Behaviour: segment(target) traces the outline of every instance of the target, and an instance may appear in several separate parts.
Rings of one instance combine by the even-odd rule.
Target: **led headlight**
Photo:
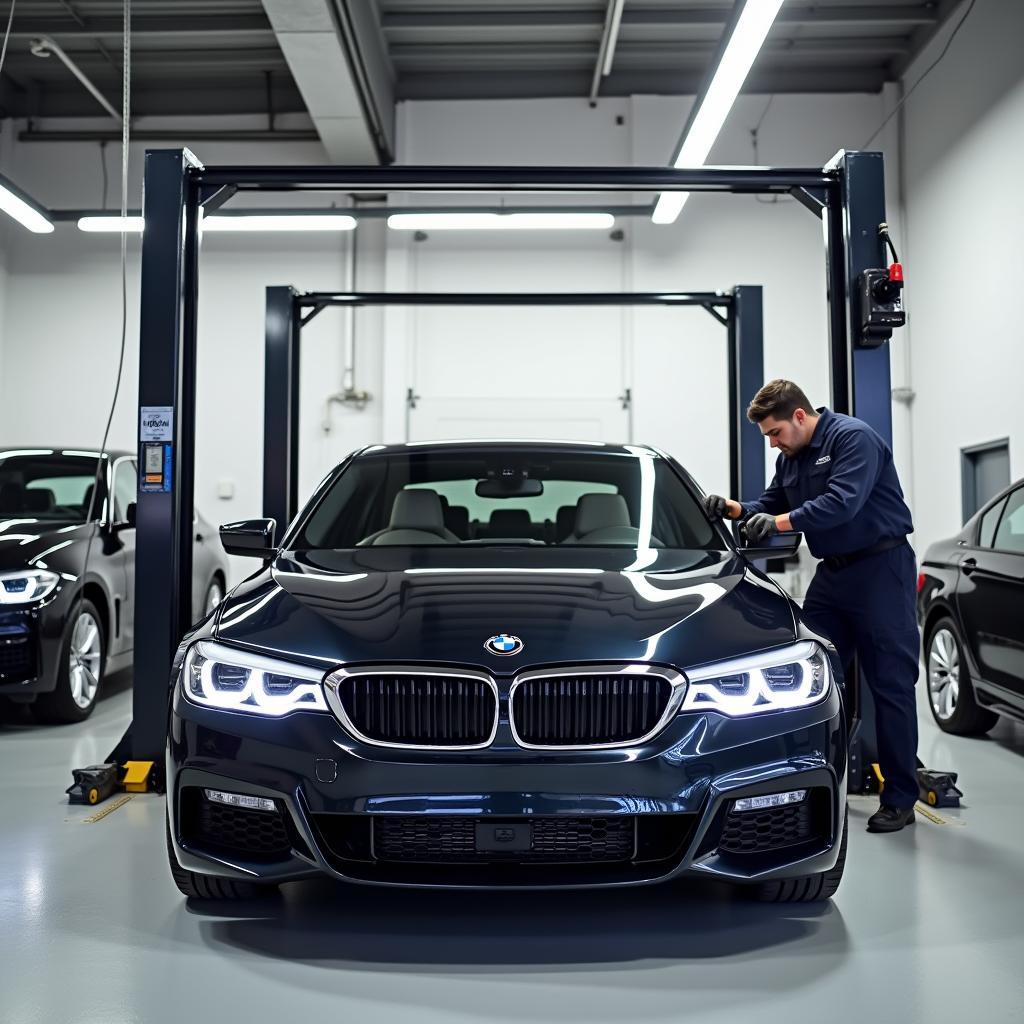
[[[687,671],[688,688],[681,710],[716,710],[728,715],[738,716],[810,706],[824,699],[828,692],[831,681],[828,659],[820,645],[814,642],[803,642],[786,648],[740,658]]]
[[[222,709],[271,716],[281,716],[294,711],[309,710],[328,711],[321,684],[326,671],[249,653],[207,641],[200,641],[188,650],[180,681],[185,696],[195,703]]]
[[[26,603],[43,598],[50,594],[61,578],[59,574],[39,569],[0,573],[0,604],[10,605]]]

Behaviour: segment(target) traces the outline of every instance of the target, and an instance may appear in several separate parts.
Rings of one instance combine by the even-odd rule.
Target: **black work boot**
[[[882,804],[877,812],[868,819],[867,832],[885,833],[898,831],[915,822],[915,816],[913,807],[904,809],[900,809]]]

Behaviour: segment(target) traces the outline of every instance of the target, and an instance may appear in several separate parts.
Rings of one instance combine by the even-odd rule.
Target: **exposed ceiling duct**
[[[363,0],[262,0],[279,45],[331,161],[340,164],[390,163],[394,153],[394,104],[393,75],[383,38],[371,6]]]

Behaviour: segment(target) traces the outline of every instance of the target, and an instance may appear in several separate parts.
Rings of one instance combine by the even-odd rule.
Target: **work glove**
[[[779,532],[774,516],[766,513],[754,513],[744,522],[748,539],[753,544],[760,544]]]
[[[716,521],[724,519],[726,515],[727,505],[727,499],[719,495],[711,494],[704,499],[704,507],[706,514],[711,521]]]

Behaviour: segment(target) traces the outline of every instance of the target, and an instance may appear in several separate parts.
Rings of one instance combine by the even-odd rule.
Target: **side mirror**
[[[746,534],[745,522],[733,521],[732,526],[733,534],[741,554],[750,559],[783,559],[796,553],[802,541],[802,533],[796,532],[777,533],[766,540],[755,545],[751,543]]]
[[[263,559],[268,559],[274,556],[277,550],[274,544],[274,536],[276,529],[276,520],[272,518],[243,521],[222,525],[219,530],[220,537],[223,547],[228,554],[246,557],[257,557]]]
[[[127,530],[136,528],[136,516],[137,506],[135,502],[131,502],[125,508],[125,520],[111,524],[108,528],[110,534],[115,535]]]

